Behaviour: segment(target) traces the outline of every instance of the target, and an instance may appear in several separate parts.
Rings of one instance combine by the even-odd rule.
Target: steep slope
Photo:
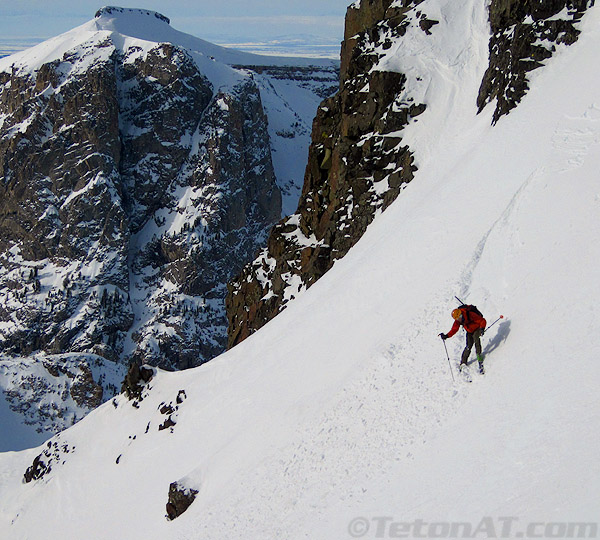
[[[172,370],[202,364],[225,350],[227,322],[224,311],[225,284],[262,246],[269,228],[296,204],[309,140],[309,126],[318,103],[338,79],[334,62],[261,57],[221,48],[171,29],[167,18],[155,12],[106,7],[89,23],[0,62],[0,351],[24,365],[30,357],[38,388],[46,389],[35,397],[19,387],[19,374],[0,382],[13,403],[26,399],[40,407],[39,426],[44,430],[67,426],[74,410],[67,414],[60,397],[65,388],[53,374],[69,363],[67,353],[79,353],[80,364],[89,372],[102,358],[111,374],[116,362],[123,377],[129,361],[149,362]],[[58,405],[53,418],[46,420],[42,407],[50,392]],[[104,401],[111,397],[110,388],[90,379],[88,392],[102,391]],[[51,369],[38,371],[33,355],[46,354],[41,364]],[[10,359],[5,356],[6,374],[13,372]]]
[[[492,34],[489,46],[489,65],[484,76],[478,97],[478,105],[480,110],[490,101],[495,100],[494,123],[502,115],[507,113],[517,105],[528,90],[528,73],[542,66],[545,60],[551,57],[557,47],[563,44],[570,45],[576,41],[580,32],[576,26],[585,10],[596,0],[553,0],[540,2],[535,0],[516,1],[512,0],[493,0],[490,4],[490,22]]]
[[[344,41],[342,45],[340,91],[320,106],[315,122],[302,195],[296,212],[273,228],[266,246],[230,285],[227,300],[229,347],[234,346],[282,311],[291,300],[316,281],[357,242],[376,215],[387,208],[412,179],[419,164],[414,158],[415,151],[426,152],[427,141],[416,144],[405,136],[406,127],[425,122],[423,115],[431,103],[431,86],[442,76],[437,54],[447,62],[462,62],[461,36],[448,37],[443,25],[457,18],[436,2],[417,0],[371,0],[354,3],[348,8]],[[527,91],[529,72],[541,66],[559,47],[574,43],[579,33],[576,24],[592,1],[586,0],[526,1],[494,0],[488,3],[492,34],[489,40],[489,63],[480,81],[477,103],[480,111],[490,102],[494,103],[493,123],[516,106]],[[448,79],[448,93],[463,82],[445,67]],[[438,129],[436,137],[444,133]]]
[[[451,537],[451,522],[473,533],[482,522],[499,537],[508,521],[512,529],[505,537],[552,537],[570,522],[597,522],[600,479],[598,430],[600,426],[598,309],[600,293],[596,269],[600,254],[597,170],[600,165],[600,71],[590,70],[600,46],[600,9],[596,5],[582,18],[578,43],[562,49],[529,79],[531,88],[519,106],[492,127],[493,105],[477,116],[476,98],[487,63],[487,13],[480,1],[452,2],[430,2],[441,11],[440,26],[456,47],[430,51],[440,68],[430,82],[427,116],[406,131],[407,140],[424,144],[416,178],[333,269],[261,330],[221,357],[196,369],[177,373],[157,372],[134,402],[121,395],[43,447],[27,452],[0,454],[0,535],[15,538],[95,538],[321,538],[423,536]],[[470,384],[459,378],[453,383],[438,332],[448,330],[454,294],[478,304],[490,321],[502,312],[507,318],[485,334],[488,373]],[[178,490],[171,504],[196,496],[190,507],[172,522],[165,519],[168,496]],[[453,362],[458,358],[462,339],[447,343]],[[28,476],[40,478],[23,484],[25,469],[35,463]]]

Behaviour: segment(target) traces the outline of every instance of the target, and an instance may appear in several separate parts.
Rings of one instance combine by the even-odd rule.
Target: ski
[[[465,381],[470,383],[474,380],[473,379],[469,371],[467,364],[459,364],[458,369],[458,371],[462,374]]]

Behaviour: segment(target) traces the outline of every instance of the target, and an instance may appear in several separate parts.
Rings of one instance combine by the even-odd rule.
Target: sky
[[[342,38],[345,12],[352,0],[304,0],[300,2],[289,0],[253,0],[201,1],[181,0],[167,3],[155,0],[118,0],[113,4],[121,7],[140,8],[158,11],[171,19],[171,25],[176,29],[215,43],[229,45],[255,52],[266,52],[281,53],[288,49],[317,55],[337,57]],[[80,0],[76,2],[61,0],[17,0],[0,0],[0,55],[16,51],[69,30],[93,18],[97,10],[105,4],[100,0]]]

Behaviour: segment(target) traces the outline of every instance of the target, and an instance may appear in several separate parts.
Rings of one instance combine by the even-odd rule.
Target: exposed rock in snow
[[[540,2],[530,1],[492,0],[490,4],[490,21],[492,34],[489,47],[490,62],[482,82],[477,102],[480,110],[491,101],[496,100],[494,122],[517,105],[529,89],[528,73],[542,66],[545,60],[551,57],[560,44],[571,45],[576,41],[580,32],[576,25],[588,8],[593,5],[595,0],[556,0]]]
[[[64,465],[67,454],[73,452],[75,448],[66,443],[61,443],[60,437],[56,437],[52,441],[48,441],[45,448],[42,453],[35,457],[31,466],[25,471],[23,479],[26,484],[43,478],[50,474],[54,464]]]
[[[135,9],[124,8],[113,6],[105,6],[97,11],[95,15],[96,18],[100,18],[104,16],[119,15],[127,13],[132,13],[136,16],[144,15],[154,17],[159,20],[165,22],[168,26],[170,23],[170,19],[167,17],[157,12],[147,10]]]
[[[138,366],[138,364],[134,362],[130,366],[122,384],[121,391],[123,393],[131,400],[141,400],[144,388],[152,379],[155,373],[151,367],[147,366]]]
[[[185,512],[193,502],[199,491],[181,486],[176,481],[170,484],[168,496],[168,501],[166,505],[166,510],[169,521],[175,519]]]
[[[476,100],[488,63],[488,1],[425,0],[410,17],[413,22],[378,61],[377,70],[407,72],[406,95],[428,106],[401,134],[419,167],[409,185],[332,269],[264,328],[217,359],[192,370],[169,373],[157,369],[137,407],[124,394],[116,397],[44,446],[26,451],[0,453],[0,538],[108,538],[248,540],[366,537],[596,537],[598,532],[600,395],[599,326],[600,194],[600,71],[591,69],[600,49],[600,5],[589,10],[578,25],[582,32],[575,45],[560,48],[531,78],[531,89],[515,110],[493,125],[494,102],[477,115]],[[448,359],[437,335],[450,327],[455,295],[478,306],[490,321],[502,312],[506,317],[484,335],[485,376],[474,373],[470,384],[449,374],[457,367],[464,342],[457,337],[448,343]],[[197,491],[194,502],[175,520],[164,519],[171,484],[176,491]],[[297,233],[301,216],[293,216],[282,233],[302,248],[319,241]],[[278,262],[267,250],[255,278],[265,284]],[[25,485],[22,473],[41,474],[50,464],[50,473]],[[425,31],[420,24],[423,15],[440,23]],[[177,425],[158,430],[172,416]],[[297,276],[286,276],[297,291]]]

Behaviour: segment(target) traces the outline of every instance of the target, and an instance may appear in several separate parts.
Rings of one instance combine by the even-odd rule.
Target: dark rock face
[[[144,387],[147,385],[154,376],[155,372],[150,366],[139,366],[135,363],[132,363],[123,382],[121,390],[130,400],[141,400]]]
[[[212,90],[208,81],[201,75],[192,59],[183,51],[169,44],[161,44],[142,57],[135,48],[128,49],[122,60],[122,69],[119,74],[117,99],[120,104],[119,124],[123,151],[120,164],[120,179],[126,191],[125,196],[126,209],[131,221],[131,230],[135,233],[145,224],[155,211],[165,205],[165,193],[174,179],[176,172],[184,163],[189,153],[189,146],[181,141],[182,135],[191,133],[196,129],[204,111],[212,99]]]
[[[167,516],[169,520],[174,520],[186,511],[196,498],[199,491],[181,486],[176,481],[170,484],[168,497],[168,501],[166,507]]]
[[[493,121],[496,122],[500,117],[516,107],[529,88],[527,78],[528,72],[542,66],[544,61],[549,58],[560,44],[570,45],[576,41],[580,32],[575,26],[586,10],[594,4],[594,0],[492,0],[490,7],[490,22],[492,33],[490,41],[490,64],[484,76],[477,101],[480,111],[489,101],[497,100]]]
[[[393,40],[404,34],[409,23],[407,14],[421,2],[404,2],[404,7],[390,7],[393,2],[386,0],[362,0],[359,10],[350,6],[346,18],[346,38],[342,45],[340,90],[335,96],[323,102],[314,122],[304,186],[297,212],[274,227],[264,249],[256,260],[245,267],[241,275],[230,283],[227,304],[229,324],[229,347],[234,346],[274,317],[301,290],[310,286],[355,244],[379,211],[384,210],[398,195],[403,185],[412,180],[415,169],[411,152],[403,145],[398,131],[425,110],[425,104],[400,100],[407,79],[404,74],[371,70],[381,56],[378,50],[390,48]],[[417,17],[424,32],[428,33],[436,21],[429,21],[419,13]]]
[[[308,147],[311,119],[306,113],[340,81],[335,63],[317,61],[317,65],[229,66],[226,59],[257,62],[255,55],[206,53],[206,43],[168,29],[169,19],[153,11],[106,7],[99,10],[88,31],[74,31],[52,43],[53,57],[26,52],[0,61],[0,377],[6,382],[7,404],[41,434],[63,430],[117,392],[129,364],[149,364],[171,370],[196,366],[224,352],[227,343],[226,282],[252,260],[266,241],[269,229],[282,217],[282,194],[287,214],[297,205],[303,172],[290,158],[290,153],[304,154]],[[118,32],[138,31],[170,38],[183,46],[129,38]],[[137,401],[140,388],[135,382],[124,387]]]
[[[176,179],[163,196],[172,202],[164,205],[138,234],[151,239],[135,253],[132,260],[133,292],[140,300],[138,304],[144,313],[145,324],[135,332],[134,339],[139,343],[134,359],[171,369],[191,367],[222,353],[226,340],[226,320],[222,306],[226,290],[225,281],[247,261],[251,259],[260,244],[264,242],[268,225],[277,221],[281,211],[281,195],[275,184],[268,143],[267,125],[258,90],[251,81],[240,86],[231,94],[218,93],[205,110],[194,135],[197,146],[181,166],[182,175]],[[169,317],[175,322],[169,326],[176,331],[170,334],[157,332],[157,328]],[[185,206],[179,203],[182,195],[190,198]]]
[[[103,394],[103,387],[95,381],[91,370],[87,364],[81,363],[79,366],[79,374],[76,376],[70,389],[70,394],[77,405],[79,407],[91,410],[99,406],[102,402]]]
[[[24,474],[23,482],[26,483],[41,479],[51,473],[53,466],[57,466],[65,462],[68,454],[72,453],[76,448],[65,443],[60,443],[60,437],[56,437],[55,439],[48,441],[45,448],[42,453],[35,457],[30,467],[28,467]]]
[[[91,353],[112,361],[135,360],[173,369],[189,367],[208,360],[225,349],[227,321],[223,306],[227,280],[255,255],[269,228],[281,217],[281,195],[275,181],[270,152],[266,118],[257,87],[252,78],[240,76],[238,84],[216,93],[187,51],[169,44],[158,44],[147,51],[134,46],[121,50],[110,41],[87,44],[32,72],[19,65],[0,73],[0,295],[4,298],[0,312],[0,352],[25,356],[41,350],[49,354],[72,352]]]

